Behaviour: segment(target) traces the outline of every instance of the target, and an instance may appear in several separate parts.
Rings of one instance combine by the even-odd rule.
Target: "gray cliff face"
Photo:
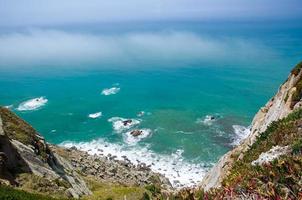
[[[277,120],[285,117],[294,110],[301,107],[301,100],[297,102],[293,105],[293,101],[292,100],[294,92],[297,90],[296,85],[301,80],[302,76],[302,70],[300,70],[298,74],[291,73],[285,83],[281,85],[276,95],[271,99],[268,102],[265,106],[261,108],[255,116],[252,122],[250,135],[238,146],[224,155],[210,171],[206,175],[199,186],[207,190],[211,188],[215,188],[220,187],[223,180],[227,175],[232,166],[232,163],[236,160],[232,159],[237,156],[234,155],[239,155],[238,159],[241,159],[243,154],[255,141],[257,137],[260,133],[264,132],[270,123]]]
[[[17,117],[8,111],[1,108],[0,123],[0,149],[1,159],[0,170],[1,168],[0,178],[8,180],[13,185],[20,185],[15,179],[18,174],[29,173],[51,181],[63,181],[67,182],[65,189],[67,196],[78,198],[84,195],[90,195],[91,193],[83,179],[78,175],[72,167],[69,161],[56,154],[53,153],[42,137],[35,132],[31,135],[26,135],[31,138],[24,138],[20,141],[16,139],[20,136],[13,137],[13,134],[21,134],[17,132],[26,129],[32,131],[30,126],[23,121],[19,121]],[[7,119],[10,117],[10,121],[3,120],[3,118]],[[12,133],[7,133],[8,131],[12,131]],[[32,141],[34,143],[27,143]]]

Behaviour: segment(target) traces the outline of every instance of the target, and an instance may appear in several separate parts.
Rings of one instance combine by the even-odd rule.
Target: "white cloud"
[[[33,30],[26,33],[18,33],[4,34],[0,35],[0,68],[7,66],[13,67],[45,64],[72,66],[89,66],[85,64],[97,63],[100,68],[106,64],[117,64],[120,68],[124,64],[131,63],[154,64],[159,63],[164,64],[200,62],[210,62],[223,61],[242,62],[247,59],[253,59],[258,60],[267,58],[273,55],[273,51],[259,42],[245,39],[225,37],[214,37],[204,36],[190,32],[158,32],[146,33],[148,32],[137,33],[111,34],[113,35],[66,32],[54,30]]]

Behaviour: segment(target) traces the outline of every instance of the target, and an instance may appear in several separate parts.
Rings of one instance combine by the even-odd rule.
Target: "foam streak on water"
[[[209,166],[209,164],[206,165],[202,164],[197,164],[190,162],[186,161],[182,156],[183,150],[180,149],[170,154],[158,154],[150,150],[146,147],[131,146],[119,144],[112,144],[100,139],[89,142],[83,142],[77,143],[68,141],[61,143],[61,146],[69,148],[74,146],[81,150],[85,151],[92,155],[102,155],[106,156],[110,154],[117,157],[118,160],[123,160],[125,155],[132,163],[136,165],[140,163],[144,163],[151,166],[152,171],[160,173],[164,175],[169,179],[174,188],[188,187],[193,186],[199,183],[202,179],[207,169],[208,168],[204,166]]]
[[[98,113],[93,113],[88,115],[88,117],[93,119],[98,118],[102,116],[102,112],[96,112]]]
[[[107,88],[102,91],[102,95],[109,96],[107,95],[112,95],[118,93],[120,90],[121,89],[117,87],[113,87],[111,88]]]
[[[18,106],[17,110],[21,111],[36,110],[40,108],[45,105],[48,101],[49,100],[43,97],[39,97],[39,98],[30,99],[30,100],[23,102]]]

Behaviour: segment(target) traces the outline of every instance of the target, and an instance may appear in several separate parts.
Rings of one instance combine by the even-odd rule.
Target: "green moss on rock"
[[[281,199],[302,199],[302,143],[302,109],[300,109],[279,120],[274,122],[269,125],[265,132],[260,135],[250,149],[243,153],[243,158],[235,161],[227,177],[223,180],[221,188],[215,188],[205,192],[203,189],[192,190],[188,189],[184,189],[176,195],[175,199],[186,199],[190,200],[201,199]],[[252,161],[258,159],[260,154],[269,151],[272,147],[277,146],[290,146],[293,151],[270,162],[260,165],[252,165]]]
[[[296,65],[291,71],[291,74],[296,75],[294,76],[298,75],[302,67],[302,61]]]
[[[293,108],[296,103],[299,102],[302,97],[302,76],[299,81],[296,83],[295,87],[296,89],[292,96],[291,108]]]
[[[48,147],[42,138],[35,130],[35,129],[8,109],[3,107],[0,107],[0,114],[2,121],[3,125],[3,129],[6,135],[9,139],[13,139],[18,141],[26,145],[30,145],[34,147],[36,151],[36,154],[40,156],[44,161],[48,161],[49,157],[50,151]]]
[[[282,156],[272,162],[263,165],[257,166],[252,165],[251,163],[258,158],[261,153],[266,152],[274,146],[292,146],[294,152],[296,153],[301,151],[302,143],[302,130],[300,130],[300,126],[302,123],[302,109],[301,109],[294,112],[285,118],[272,123],[257,139],[257,140],[244,155],[243,159],[235,162],[229,175],[223,182],[223,186],[226,189],[234,190],[239,196],[240,192],[247,194],[256,194],[262,197],[272,199],[296,199],[301,196],[302,198],[300,189],[302,188],[301,177],[302,179],[302,158],[301,154],[293,154]],[[223,194],[220,190],[219,194]]]
[[[17,140],[22,143],[27,145],[31,145],[33,143],[36,136],[35,135],[37,134],[33,127],[32,127],[27,123],[9,110],[9,109],[2,107],[0,107],[0,113],[3,123],[3,127],[4,131],[9,138],[12,139]]]
[[[85,180],[93,194],[94,195],[84,197],[81,199],[86,200],[110,200],[108,199],[117,200],[125,200],[123,199],[132,200],[138,200],[143,199],[146,197],[146,193],[148,196],[148,191],[142,187],[138,186],[123,186],[123,185],[97,181],[91,177],[90,178],[86,178]]]
[[[299,102],[302,97],[302,77],[299,77],[299,79],[294,86],[296,89],[294,93],[292,94],[291,103],[290,105],[292,109],[296,104],[298,102]],[[298,76],[301,71],[302,67],[302,61],[296,65],[291,71],[291,74],[295,76]],[[285,101],[287,101],[288,95],[288,93],[285,99]]]
[[[50,197],[44,195],[29,193],[22,190],[16,189],[9,187],[0,185],[0,199],[3,200],[64,200],[62,199],[58,199]]]
[[[293,154],[298,155],[298,154],[302,154],[302,138],[299,138],[299,139],[295,141],[292,145],[292,150]]]

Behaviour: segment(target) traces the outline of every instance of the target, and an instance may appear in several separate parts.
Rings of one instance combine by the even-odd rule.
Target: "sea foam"
[[[148,148],[148,146],[143,147],[141,146],[131,146],[123,144],[113,144],[106,141],[102,139],[98,139],[90,142],[83,142],[77,143],[68,141],[61,143],[61,146],[69,148],[74,146],[80,150],[85,151],[92,155],[97,154],[95,155],[105,156],[109,155],[116,156],[116,159],[123,160],[125,155],[133,164],[145,163],[146,165],[150,165],[151,170],[155,172],[160,173],[166,176],[170,181],[174,188],[178,188],[196,186],[202,179],[206,172],[213,164],[211,163],[195,163],[192,161],[187,161],[182,155],[184,151],[180,149],[170,154],[159,154],[154,152]]]
[[[140,124],[141,121],[137,119],[127,119],[119,117],[113,117],[109,119],[108,118],[108,122],[111,122],[114,130],[118,133],[120,133],[124,131],[128,130],[133,127],[139,124]],[[123,123],[128,120],[130,120],[132,121],[126,124]]]
[[[115,94],[119,92],[120,90],[121,89],[117,87],[114,87],[110,88],[105,88],[102,92],[101,94],[106,96]]]
[[[207,115],[203,118],[198,118],[196,121],[196,123],[200,123],[207,126],[210,126],[220,117],[217,115],[218,116],[214,115]]]
[[[3,106],[8,109],[12,109],[13,107],[13,105],[6,105],[8,106]]]
[[[150,136],[152,133],[151,129],[137,129],[142,132],[141,133],[141,134],[137,136],[133,136],[131,133],[133,131],[129,131],[124,134],[124,140],[127,144],[131,145],[135,145],[138,142],[145,138]]]
[[[92,113],[87,116],[90,118],[94,118],[92,119],[98,118],[102,116],[102,112],[98,112],[96,113]]]
[[[235,135],[233,139],[232,145],[236,145],[235,146],[240,144],[241,142],[242,141],[249,136],[250,132],[250,128],[251,128],[250,126],[248,127],[243,126],[239,125],[235,125],[231,126],[233,127]]]
[[[17,110],[22,111],[32,110],[36,110],[40,108],[45,105],[48,101],[49,100],[43,97],[40,97],[38,98],[31,99],[21,103],[18,107]]]

